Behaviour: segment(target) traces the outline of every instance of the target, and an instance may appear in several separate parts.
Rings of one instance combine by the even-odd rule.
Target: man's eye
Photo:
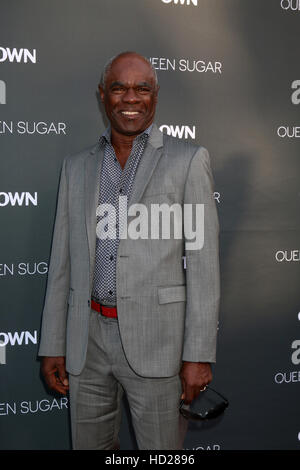
[[[123,87],[119,86],[118,87],[114,87],[112,88],[112,92],[115,93],[121,92],[123,91]]]
[[[140,93],[149,93],[150,91],[151,90],[147,87],[139,87],[138,90]]]

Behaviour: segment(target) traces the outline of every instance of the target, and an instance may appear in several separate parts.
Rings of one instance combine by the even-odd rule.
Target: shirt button
[[[113,260],[113,255],[111,255],[110,258],[110,260]]]
[[[123,190],[121,187],[119,191],[121,194]]]
[[[109,293],[111,295],[114,293],[110,290]]]

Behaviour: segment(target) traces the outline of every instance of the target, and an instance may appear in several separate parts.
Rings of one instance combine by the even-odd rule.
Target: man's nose
[[[132,88],[128,88],[126,92],[123,96],[123,100],[126,102],[138,102],[140,99],[138,95],[134,89]]]

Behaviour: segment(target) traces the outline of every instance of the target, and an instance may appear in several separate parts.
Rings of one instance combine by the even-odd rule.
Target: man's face
[[[105,89],[99,88],[101,98],[104,104],[107,116],[114,131],[121,135],[134,136],[141,133],[153,122],[157,101],[158,88],[155,83],[155,78],[152,70],[148,63],[140,57],[136,55],[126,55],[118,58],[114,61],[106,77]]]

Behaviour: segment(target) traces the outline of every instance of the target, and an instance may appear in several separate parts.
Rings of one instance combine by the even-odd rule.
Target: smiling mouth
[[[121,111],[121,114],[127,117],[135,117],[139,115],[140,113],[136,111]]]

